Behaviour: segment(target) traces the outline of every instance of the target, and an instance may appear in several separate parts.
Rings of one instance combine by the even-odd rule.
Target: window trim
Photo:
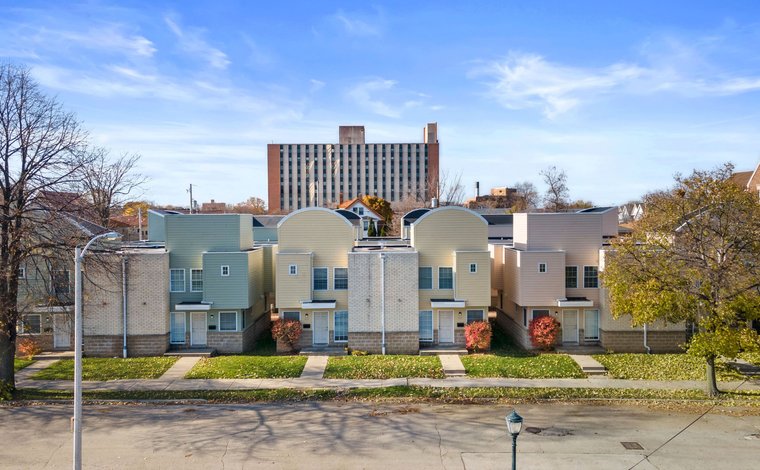
[[[477,272],[477,263],[469,263],[469,273],[472,274],[476,274]],[[474,271],[473,269],[474,267]]]
[[[437,287],[438,285],[438,290],[454,290],[455,286],[454,277],[454,271],[453,267],[449,266],[439,266],[438,269],[438,280]],[[441,287],[441,269],[450,269],[451,271],[451,287],[447,287],[445,288]]]
[[[544,274],[548,273],[548,263],[544,262],[539,262],[537,266],[537,272],[540,274]],[[542,269],[543,266],[543,271]]]
[[[34,335],[38,335],[42,334],[43,329],[42,324],[42,314],[26,314],[21,317],[21,321],[19,323],[20,329],[19,334]],[[30,317],[34,317],[35,316],[39,318],[39,331],[35,333],[36,332],[26,332],[26,319]]]
[[[348,290],[348,268],[346,267],[333,267],[333,290]],[[337,279],[336,273],[337,269],[344,269],[346,273],[345,279],[346,281],[346,286],[344,289],[343,287],[339,288],[337,287],[336,282],[338,278]]]
[[[218,311],[218,322],[217,320],[218,327],[218,331],[223,332],[236,332],[240,331],[239,324],[239,317],[238,312],[234,311]],[[222,314],[231,314],[235,315],[235,329],[222,329]]]
[[[435,338],[435,331],[434,314],[433,310],[419,310],[418,313],[418,330],[419,330],[418,334],[420,342],[433,342]],[[425,314],[430,313],[430,326],[431,324],[430,333],[431,333],[430,338],[422,338],[422,331],[419,324],[420,317],[423,313]]]
[[[223,277],[229,277],[230,275],[231,270],[230,269],[230,265],[221,265],[220,268],[220,276]],[[225,267],[226,269],[226,275],[225,272]]]
[[[280,320],[285,321],[287,321],[285,317],[285,314],[292,313],[294,313],[298,315],[298,317],[297,321],[301,322],[301,311],[283,311]]]
[[[329,267],[319,266],[321,267],[312,267],[312,291],[325,291],[330,290]],[[325,278],[326,284],[324,289],[317,289],[313,286],[315,286],[316,277],[315,274],[316,270],[322,270],[322,268],[325,272]]]
[[[531,308],[530,310],[530,314],[528,322],[528,326],[530,325],[530,321],[534,320],[536,319],[535,314],[535,312],[547,312],[547,316],[552,316],[551,309],[545,308]]]
[[[190,292],[203,292],[203,269],[202,269],[195,268],[190,270],[191,274]],[[200,277],[201,287],[200,291],[193,288],[193,274],[196,272],[200,272]]]
[[[171,268],[170,271],[170,293],[177,293],[186,292],[186,275],[185,271],[187,271],[183,268]],[[172,272],[176,272],[182,271],[182,286],[181,290],[173,289],[172,288]]]
[[[418,284],[420,279],[419,275],[419,271],[422,269],[429,269],[430,271],[430,287],[423,287],[420,285],[418,286],[419,290],[433,290],[435,284],[434,282],[434,278],[433,267],[431,266],[419,266],[418,269]]]
[[[19,267],[18,270],[19,270],[17,274],[18,274],[18,279],[26,279],[26,271],[25,267]]]
[[[578,265],[566,265],[565,268],[565,288],[567,289],[569,288],[576,289],[578,288],[578,284],[579,272]],[[568,278],[567,273],[567,268],[575,268],[575,285],[571,287],[567,285]]]
[[[296,264],[290,264],[288,267],[288,274],[291,276],[296,276],[298,273],[298,265]]]
[[[338,343],[348,343],[348,310],[337,310],[333,312],[333,342]],[[345,340],[341,339],[341,340],[337,339],[336,318],[338,313],[343,313],[341,312],[345,312],[346,316],[346,331]]]
[[[478,321],[484,321],[485,317],[485,313],[483,309],[467,309],[465,315],[466,325],[470,324],[469,317],[470,312],[480,312],[480,319],[478,320],[473,320],[473,322]]]
[[[591,289],[598,288],[599,288],[599,273],[598,266],[596,265],[584,265],[583,268],[583,288]],[[596,286],[586,286],[586,268],[595,268],[596,270]]]

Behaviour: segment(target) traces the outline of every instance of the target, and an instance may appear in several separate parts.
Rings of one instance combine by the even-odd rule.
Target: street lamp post
[[[81,249],[79,246],[75,247],[75,360],[74,395],[74,414],[73,423],[74,427],[73,448],[73,470],[81,470],[82,464],[82,350],[83,332],[82,309],[82,264],[84,255],[90,246],[97,240],[103,238],[110,240],[118,239],[122,236],[115,232],[107,232],[94,237]]]
[[[516,446],[517,438],[521,431],[523,419],[514,409],[510,414],[505,417],[505,419],[509,433],[512,437],[512,470],[516,470]]]

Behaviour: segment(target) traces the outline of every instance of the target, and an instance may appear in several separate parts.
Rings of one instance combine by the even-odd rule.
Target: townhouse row
[[[469,322],[488,319],[489,311],[495,312],[497,322],[525,347],[531,347],[527,330],[531,319],[550,314],[560,321],[562,345],[598,345],[617,351],[642,351],[647,347],[656,352],[676,350],[686,337],[684,325],[648,325],[648,330],[631,328],[627,319],[612,319],[599,280],[609,239],[618,235],[617,210],[598,208],[573,213],[488,216],[458,206],[412,210],[403,219],[401,238],[366,238],[365,219],[354,211],[306,208],[281,217],[234,214],[192,215],[150,210],[148,242],[123,245],[118,251],[85,260],[84,307],[85,353],[92,356],[152,355],[179,348],[208,348],[224,354],[248,351],[269,327],[272,317],[299,320],[304,327],[300,348],[347,347],[374,353],[413,354],[428,346],[465,346],[464,329]],[[22,309],[21,335],[35,336],[47,349],[71,349],[71,296],[52,302],[27,296]],[[58,292],[68,291],[69,277],[47,273]],[[46,277],[42,271],[35,270],[32,276]]]

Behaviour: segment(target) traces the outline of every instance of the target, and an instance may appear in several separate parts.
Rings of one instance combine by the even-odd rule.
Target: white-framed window
[[[26,274],[25,267],[20,267],[18,270],[18,278],[20,279],[24,279],[26,278]]]
[[[334,274],[333,278],[334,282],[334,290],[348,290],[348,268],[336,267],[334,270]]]
[[[356,209],[356,213],[361,216],[363,216],[365,211],[363,207],[357,207]]]
[[[550,315],[550,311],[547,309],[532,309],[531,312],[531,320],[534,320],[541,317]]]
[[[41,334],[41,314],[28,314],[28,315],[24,315],[19,323],[19,333],[26,334]]]
[[[467,317],[466,319],[468,324],[472,323],[476,321],[483,321],[484,319],[484,311],[482,310],[467,310]]]
[[[179,268],[174,269],[170,269],[170,292],[185,292],[185,269]]]
[[[433,337],[433,314],[432,310],[419,311],[419,340],[426,342],[432,342],[434,338]]]
[[[219,322],[219,331],[237,331],[237,312],[219,312],[218,316]]]
[[[191,269],[191,292],[203,292],[203,269]]]
[[[590,309],[588,310],[584,310],[584,339],[592,341],[595,340],[599,340],[599,309]]]
[[[369,222],[368,220],[364,220],[363,223],[363,230],[366,231],[368,230],[369,226]]]
[[[334,311],[334,342],[346,342],[348,339],[348,311]]]
[[[584,288],[598,288],[598,266],[584,266],[584,275],[583,284]]]
[[[578,288],[578,266],[565,266],[566,278],[566,288]]]
[[[472,273],[477,273],[477,263],[470,263],[469,266],[469,272]]]
[[[546,273],[548,268],[547,265],[547,263],[543,262],[542,262],[538,264],[538,273]]]
[[[171,312],[170,317],[170,342],[173,344],[185,344],[186,324],[186,314],[183,312]]]
[[[294,264],[290,264],[292,265],[289,265],[288,270],[289,275],[293,276],[297,275],[298,271],[298,266]]]
[[[433,271],[432,267],[419,267],[419,289],[424,290],[429,290],[433,288]]]
[[[230,274],[230,266],[228,265],[221,265],[221,276],[224,277],[228,277]]]
[[[70,285],[69,270],[56,270],[52,272],[52,277],[53,291],[55,295],[68,294],[70,291]]]
[[[438,289],[445,290],[452,289],[454,288],[453,277],[453,267],[439,267]]]
[[[324,267],[313,268],[313,290],[328,290],[328,268]]]
[[[300,312],[298,311],[286,311],[282,313],[281,318],[284,321],[292,321],[290,320],[300,321]]]

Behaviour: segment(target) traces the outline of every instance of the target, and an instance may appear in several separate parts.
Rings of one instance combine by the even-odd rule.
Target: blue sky
[[[607,204],[621,203],[670,184],[673,174],[733,161],[739,170],[754,168],[760,160],[760,9],[755,2],[565,2],[461,2],[275,2],[231,1],[196,2],[16,1],[0,0],[0,60],[29,65],[35,78],[81,119],[95,144],[142,155],[140,170],[152,179],[144,197],[158,203],[182,204],[187,202],[186,187],[193,182],[197,201],[239,202],[250,196],[266,197],[266,144],[273,142],[335,142],[340,124],[365,124],[368,142],[418,142],[425,122],[438,122],[442,170],[461,174],[469,194],[477,180],[484,189],[530,180],[543,190],[538,171],[551,165],[567,170],[572,197]]]

